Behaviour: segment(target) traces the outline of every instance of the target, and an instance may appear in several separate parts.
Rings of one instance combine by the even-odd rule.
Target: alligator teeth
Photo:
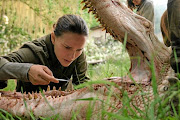
[[[48,84],[47,91],[50,91],[50,86]]]
[[[102,31],[106,30],[105,26],[102,30]]]
[[[24,91],[23,96],[26,96],[26,92],[25,93]]]
[[[110,29],[109,31],[109,27],[106,27],[106,33],[109,33]]]
[[[92,10],[93,12],[93,7],[90,7],[88,11],[89,14]]]
[[[53,86],[53,90],[56,90],[56,88],[57,87]]]
[[[99,18],[98,20],[99,20],[102,25],[104,24],[103,20]]]
[[[101,24],[101,19],[99,18],[98,17],[98,22],[99,20]]]
[[[82,9],[83,10],[87,8],[86,4]]]
[[[36,92],[34,95],[34,99],[37,99],[38,98],[38,94]]]
[[[98,18],[98,15],[96,14],[93,16],[96,18]]]
[[[61,91],[61,87],[60,86],[58,90]]]
[[[43,88],[43,93],[45,93],[46,92]]]
[[[92,12],[93,14],[97,14],[95,7]]]
[[[82,9],[83,10],[87,8],[90,8],[91,6],[91,4],[89,2],[87,5],[86,3]]]
[[[33,98],[30,92],[28,92],[28,97],[30,101],[32,98]]]
[[[91,6],[91,4],[86,4],[87,8],[90,8]]]

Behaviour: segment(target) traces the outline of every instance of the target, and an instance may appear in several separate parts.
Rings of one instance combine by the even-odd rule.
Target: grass
[[[8,84],[6,88],[2,89],[0,89],[0,90],[7,91],[12,91],[16,89],[16,81],[14,80],[8,80]]]
[[[105,62],[106,63],[101,63],[97,65],[89,65],[88,70],[88,76],[93,80],[102,80],[102,79],[116,76],[117,77],[124,76],[128,71],[130,67],[130,61],[128,57],[122,57],[122,58],[118,60],[114,58],[110,57],[112,58],[108,58]]]

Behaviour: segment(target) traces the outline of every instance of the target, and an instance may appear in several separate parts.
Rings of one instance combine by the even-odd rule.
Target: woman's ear
[[[55,37],[54,30],[51,34],[51,40],[54,46],[55,41]]]
[[[55,29],[56,25],[57,24],[53,24],[53,29]]]

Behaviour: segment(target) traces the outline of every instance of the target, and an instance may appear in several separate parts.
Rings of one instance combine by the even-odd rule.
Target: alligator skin
[[[140,16],[134,13],[123,4],[115,0],[83,0],[84,8],[82,9],[88,8],[90,13],[92,12],[101,24],[101,25],[105,27],[106,31],[112,35],[116,39],[123,43],[124,43],[124,36],[127,35],[126,48],[130,56],[131,64],[130,72],[124,77],[110,78],[107,84],[93,84],[89,87],[85,87],[77,90],[68,92],[57,90],[46,91],[43,96],[41,93],[23,94],[16,92],[0,92],[0,108],[5,110],[14,115],[16,115],[30,119],[30,112],[33,113],[35,118],[41,117],[46,117],[54,115],[60,115],[62,119],[69,120],[74,114],[77,119],[86,119],[88,113],[92,109],[91,119],[99,119],[106,118],[106,115],[101,114],[104,110],[108,112],[112,112],[116,113],[121,109],[128,106],[123,106],[129,99],[130,105],[134,111],[144,110],[146,105],[154,100],[154,91],[151,84],[157,83],[157,91],[160,96],[163,96],[167,89],[169,85],[168,80],[167,80],[169,76],[174,76],[172,69],[170,67],[169,60],[170,52],[164,44],[160,42],[154,34],[154,29],[151,22]],[[116,84],[113,86],[110,84]],[[125,97],[128,100],[124,100]],[[129,113],[131,114],[131,110]]]

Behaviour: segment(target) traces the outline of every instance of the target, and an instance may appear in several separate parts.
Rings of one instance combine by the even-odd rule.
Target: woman
[[[57,23],[53,25],[54,29],[52,33],[36,40],[29,42],[25,44],[17,51],[9,54],[5,56],[0,57],[0,80],[14,79],[18,79],[17,87],[17,91],[21,91],[21,86],[23,89],[23,91],[31,92],[34,91],[39,91],[39,86],[42,89],[46,89],[48,84],[51,86],[61,87],[65,90],[67,82],[59,81],[55,78],[65,79],[67,80],[72,77],[74,84],[79,84],[85,81],[86,77],[87,65],[86,58],[83,49],[85,45],[88,33],[88,29],[86,24],[84,20],[80,17],[75,15],[64,15],[58,19]]]
[[[154,24],[154,7],[152,1],[148,0],[127,0],[128,7],[132,10],[135,11],[136,9],[136,13],[139,15],[140,15],[144,17],[150,21]]]

